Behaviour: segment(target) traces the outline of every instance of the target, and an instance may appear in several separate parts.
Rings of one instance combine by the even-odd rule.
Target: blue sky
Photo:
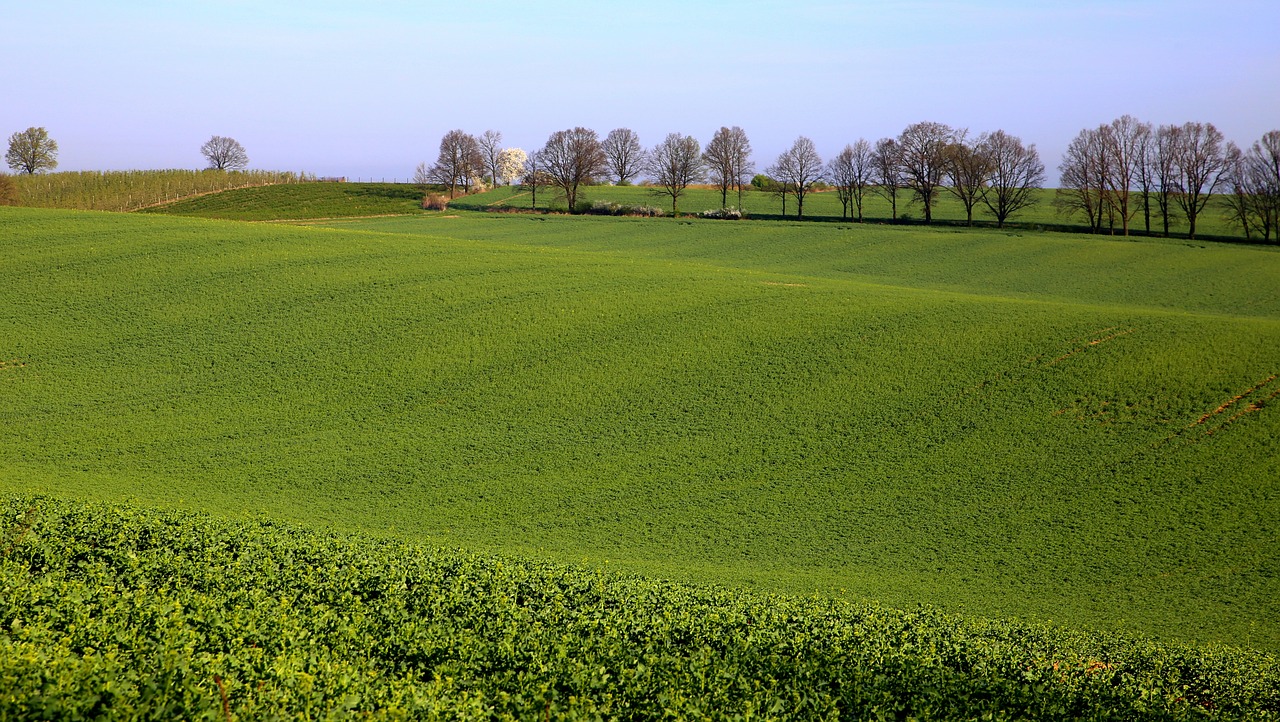
[[[995,0],[836,2],[805,1],[479,2],[368,1],[240,2],[0,0],[0,27],[6,40],[5,62],[0,63],[0,138],[29,126],[45,126],[60,145],[60,170],[202,167],[198,147],[213,134],[235,137],[247,148],[252,167],[354,177],[406,178],[420,161],[434,161],[440,137],[450,129],[500,130],[509,146],[538,149],[552,131],[584,124],[603,135],[617,126],[632,127],[649,147],[674,130],[707,141],[722,124],[745,128],[763,169],[800,134],[810,136],[826,158],[855,139],[894,136],[913,121],[933,120],[979,132],[1000,128],[1037,144],[1055,184],[1060,153],[1077,132],[1127,113],[1155,123],[1210,121],[1241,146],[1280,126],[1280,3],[1273,0],[1132,0],[1049,2]]]

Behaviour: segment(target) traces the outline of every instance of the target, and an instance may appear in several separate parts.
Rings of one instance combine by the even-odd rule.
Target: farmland
[[[622,567],[660,576],[857,597],[1141,631],[1167,638],[1277,646],[1275,597],[1276,415],[1280,257],[1269,250],[966,231],[521,216],[413,217],[341,222],[324,229],[176,219],[5,210],[4,317],[4,486],[17,491],[47,491],[235,513],[264,510],[296,522]]]
[[[0,492],[122,505],[142,529],[168,514],[236,538],[251,521],[349,535],[355,544],[421,544],[549,565],[549,573],[721,585],[749,605],[842,604],[840,615],[929,604],[931,614],[1005,620],[1014,637],[1084,634],[1066,646],[1083,664],[1141,634],[1169,643],[1280,650],[1276,479],[1280,478],[1280,256],[1272,248],[1043,233],[851,224],[569,217],[458,212],[270,225],[200,219],[4,208],[0,284]],[[297,218],[346,216],[340,197],[322,212],[279,213],[278,194],[252,213]],[[63,519],[66,503],[15,498],[8,513],[18,529],[28,505]],[[1244,686],[1271,685],[1268,657],[1248,657]],[[100,519],[89,524],[107,545],[115,527]],[[1182,647],[1158,647],[1154,658],[1172,660]]]

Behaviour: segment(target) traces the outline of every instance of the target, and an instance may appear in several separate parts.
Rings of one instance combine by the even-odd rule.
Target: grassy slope
[[[393,214],[422,214],[419,204],[421,193],[414,185],[377,183],[306,183],[234,190],[147,209],[149,213],[240,220],[296,220]],[[591,186],[581,189],[585,201],[605,200],[634,205],[650,205],[670,211],[670,199],[646,187]],[[453,209],[482,210],[507,207],[521,209],[529,208],[531,196],[517,188],[504,187],[454,200]],[[1041,191],[1041,202],[1014,218],[1018,223],[1070,228],[1084,226],[1080,218],[1062,218],[1051,206],[1053,191]],[[1212,202],[1199,221],[1201,237],[1238,238],[1237,229],[1224,219],[1224,211]],[[813,193],[806,199],[806,219],[839,220],[842,212],[835,192]],[[747,191],[742,205],[755,216],[777,218],[782,209],[780,201],[769,194]],[[720,207],[719,191],[695,188],[679,204],[685,214]],[[940,195],[934,215],[941,222],[954,223],[964,220],[964,209],[953,196]],[[890,217],[890,204],[872,193],[866,199],[865,214],[868,220],[882,222]],[[538,209],[563,209],[564,202],[549,191],[538,194]],[[899,199],[899,212],[920,219],[921,209],[909,203],[906,195]],[[1172,223],[1171,230],[1175,234],[1186,234],[1186,223]],[[1143,225],[1140,215],[1132,221],[1135,232]],[[981,224],[991,221],[979,212],[974,218]],[[794,201],[789,201],[788,214],[794,215]],[[1158,223],[1153,219],[1153,229],[1159,231]]]
[[[343,183],[314,182],[299,184],[242,189],[188,199],[167,205],[150,208],[144,212],[157,214],[254,221],[303,219],[421,213],[422,194],[415,186],[384,183]]]
[[[1166,637],[1280,647],[1276,535],[1279,419],[1273,408],[1236,415],[1277,388],[1275,381],[1200,424],[1197,420],[1280,370],[1280,255],[1256,249],[1129,243],[1065,237],[804,225],[476,216],[349,222],[340,230],[6,210],[0,327],[4,355],[0,486],[234,512],[254,510],[297,521],[598,563],[604,558],[644,572],[793,591],[837,590],[899,604],[926,601],[988,615],[1020,615],[1148,631]]]

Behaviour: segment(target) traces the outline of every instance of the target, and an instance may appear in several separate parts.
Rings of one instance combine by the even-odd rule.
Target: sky
[[[204,167],[198,147],[214,134],[235,138],[247,149],[251,167],[368,179],[407,179],[418,163],[435,161],[441,136],[452,129],[501,131],[505,146],[539,149],[553,131],[584,125],[603,136],[616,127],[631,127],[650,148],[672,131],[694,136],[704,144],[720,126],[743,126],[762,170],[799,136],[809,136],[825,159],[855,140],[896,136],[911,122],[936,121],[977,133],[1001,129],[1037,145],[1053,186],[1061,153],[1077,133],[1127,114],[1157,124],[1209,121],[1243,147],[1280,126],[1280,3],[1275,0],[931,0],[822,2],[815,0],[687,0],[519,2],[451,2],[383,0],[132,1],[0,0],[0,29],[7,51],[0,67],[0,138],[32,126],[45,127],[59,145],[59,170],[112,170]]]

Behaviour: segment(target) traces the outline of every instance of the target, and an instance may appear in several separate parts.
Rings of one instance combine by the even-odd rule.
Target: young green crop
[[[312,182],[285,186],[264,186],[195,197],[174,203],[147,209],[147,213],[254,221],[320,219],[421,213],[422,190],[417,186],[405,184]]]
[[[1053,627],[956,618],[922,606],[910,612],[833,600],[792,598],[657,582],[588,568],[469,554],[371,538],[322,534],[270,521],[221,521],[203,516],[22,497],[0,497],[0,716],[17,719],[642,719],[1275,719],[1280,713],[1280,668],[1273,656],[1225,648],[1160,645],[1112,634],[1084,635]]]
[[[1280,649],[1278,561],[1272,521],[1280,515],[1276,362],[1280,349],[1280,254],[1248,247],[878,226],[471,214],[365,220],[304,228],[139,216],[3,209],[0,274],[0,487],[231,513],[252,510],[295,522],[565,561],[589,560],[655,576],[912,604],[922,601],[986,616],[1060,620],[1079,626],[1143,631],[1166,638]]]

